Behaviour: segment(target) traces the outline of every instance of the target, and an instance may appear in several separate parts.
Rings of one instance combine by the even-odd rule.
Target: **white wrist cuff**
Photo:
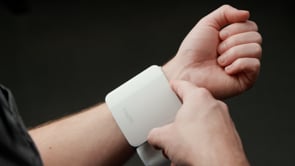
[[[181,105],[181,103],[177,96],[172,90],[169,83],[162,70],[160,66],[152,65],[114,90],[107,94],[106,99],[106,103],[120,129],[126,138],[130,145],[135,147],[147,141],[147,137],[150,130],[156,127],[159,127],[171,122],[172,122],[177,112]]]
[[[146,144],[148,134],[151,129],[165,125],[173,121],[174,118],[181,105],[181,103],[177,96],[172,90],[160,66],[152,65],[114,90],[107,94],[106,99],[106,103],[120,129],[130,145],[135,147],[139,146],[137,150],[138,155],[146,166],[157,166],[169,163],[167,159],[163,157],[161,151],[156,150],[147,143]]]

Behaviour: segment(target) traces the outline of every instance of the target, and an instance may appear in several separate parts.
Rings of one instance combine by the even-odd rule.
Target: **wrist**
[[[168,80],[168,81],[175,80],[180,80],[181,78],[181,66],[176,64],[182,64],[180,63],[175,62],[177,61],[177,57],[175,55],[175,57],[162,66],[162,69],[164,73]]]

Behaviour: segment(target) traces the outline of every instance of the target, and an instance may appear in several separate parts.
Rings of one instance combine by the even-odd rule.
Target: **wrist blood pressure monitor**
[[[140,73],[109,93],[107,95],[105,99],[107,105],[120,129],[130,145],[137,148],[137,152],[144,164],[152,166],[161,165],[166,162],[167,164],[167,159],[163,157],[161,151],[156,150],[147,143],[147,136],[151,129],[162,126],[171,122],[172,122],[177,112],[181,105],[181,102],[171,88],[169,83],[163,72],[161,67],[156,65],[152,65]]]

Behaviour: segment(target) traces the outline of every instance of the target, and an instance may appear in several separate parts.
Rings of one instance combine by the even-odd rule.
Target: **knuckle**
[[[262,42],[262,37],[260,33],[256,31],[253,31],[249,32],[249,34],[250,38],[251,36],[251,41],[255,42],[256,43],[261,44]]]
[[[252,49],[254,52],[256,56],[257,54],[257,56],[260,60],[262,53],[262,49],[261,45],[257,43],[253,43],[252,45]]]
[[[259,60],[257,60],[253,62],[253,70],[255,71],[259,71],[260,69],[261,64]]]
[[[226,9],[230,8],[232,7],[228,4],[223,4],[221,7],[221,8]]]
[[[260,45],[261,44],[263,40],[262,39],[262,35],[260,33],[256,32],[257,37],[257,41]]]
[[[257,26],[256,22],[249,20],[248,22],[250,27],[251,27],[252,30],[257,31],[258,31],[258,24]]]

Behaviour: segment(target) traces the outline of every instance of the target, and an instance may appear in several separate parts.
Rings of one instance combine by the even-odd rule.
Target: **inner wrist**
[[[177,66],[175,62],[176,61],[175,57],[162,66],[162,71],[163,71],[165,75],[168,80],[169,81],[174,80],[181,79],[180,74],[180,66]]]

